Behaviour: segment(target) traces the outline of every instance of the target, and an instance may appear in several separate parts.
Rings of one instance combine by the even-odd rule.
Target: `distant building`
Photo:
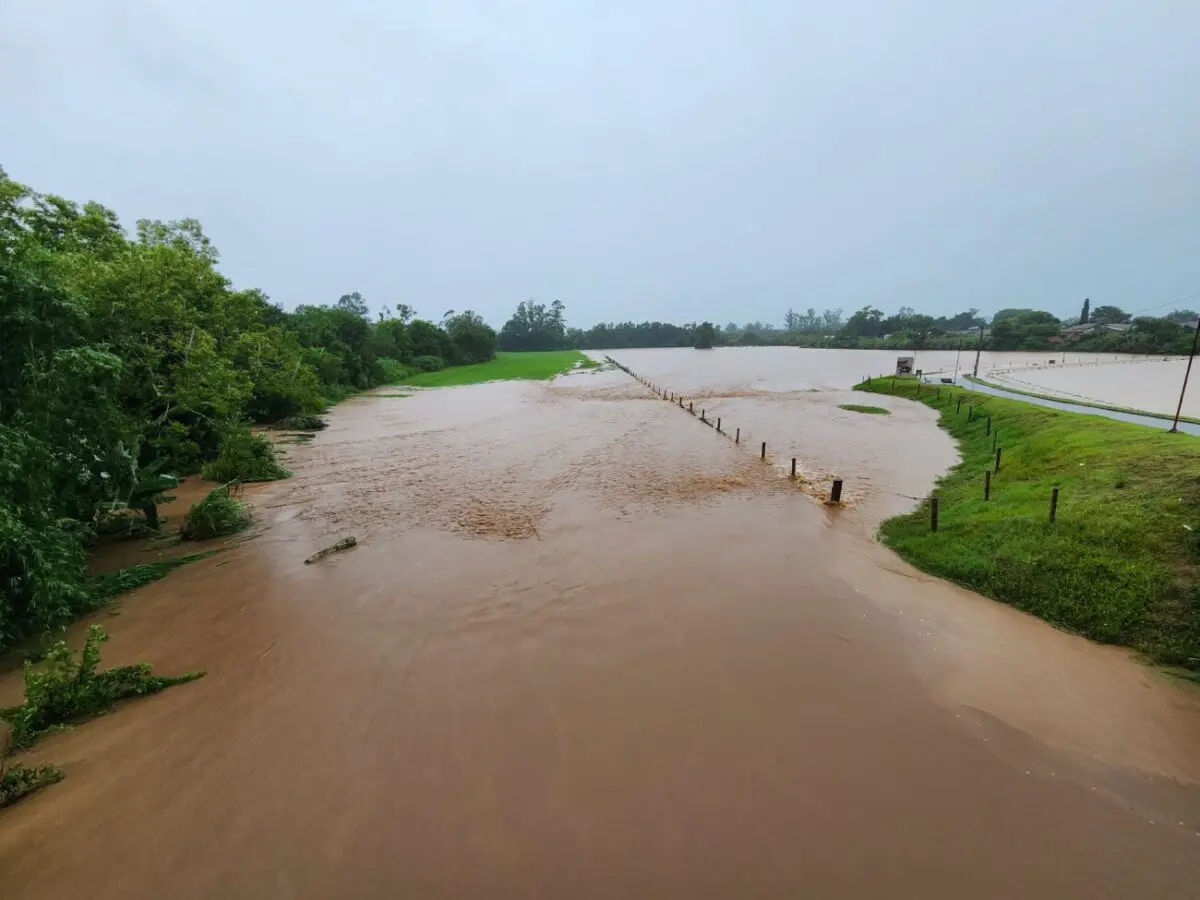
[[[1103,332],[1122,333],[1127,331],[1133,326],[1129,324],[1105,324],[1093,322],[1069,326],[1062,329],[1061,336],[1067,342],[1077,340],[1094,333]]]

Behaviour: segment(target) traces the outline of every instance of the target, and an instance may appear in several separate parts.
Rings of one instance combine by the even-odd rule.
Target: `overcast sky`
[[[915,307],[935,314],[1026,305],[1075,315],[1084,297],[1141,310],[1200,290],[1200,3],[1195,0],[718,0],[334,0],[203,0],[0,0],[0,165],[34,189],[110,205],[130,228],[136,218],[199,218],[222,253],[222,270],[240,287],[259,287],[286,306],[329,301],[356,289],[375,307],[405,301],[430,318],[471,307],[499,326],[520,299],[563,300],[571,324],[628,319],[780,321],[787,307]]]

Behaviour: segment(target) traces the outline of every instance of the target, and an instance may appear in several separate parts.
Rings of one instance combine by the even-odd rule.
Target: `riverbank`
[[[1158,663],[1200,669],[1200,478],[1200,446],[1190,437],[979,394],[947,386],[920,385],[916,379],[875,378],[857,386],[855,390],[908,397],[940,411],[938,424],[959,442],[962,461],[937,481],[938,531],[932,532],[929,499],[912,513],[887,519],[879,530],[884,543],[919,568],[1098,641],[1131,646]],[[1060,489],[1055,522],[1049,521],[1053,488]],[[985,499],[985,473],[990,473],[990,499]]]
[[[502,380],[545,380],[579,367],[593,367],[595,363],[578,350],[540,352],[499,352],[494,359],[487,362],[407,376],[397,383],[402,386],[427,387],[442,387],[457,386]]]

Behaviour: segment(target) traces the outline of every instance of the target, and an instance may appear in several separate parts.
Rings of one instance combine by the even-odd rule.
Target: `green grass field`
[[[839,409],[873,415],[890,415],[890,411],[883,407],[855,404],[840,404]]]
[[[526,379],[531,380],[544,380],[570,370],[580,363],[592,368],[596,365],[578,350],[563,351],[498,353],[495,359],[485,363],[447,368],[436,372],[430,372],[409,376],[398,383],[406,386],[429,387],[459,386],[498,380]]]
[[[962,462],[940,479],[934,492],[939,499],[939,532],[930,532],[930,502],[926,501],[914,513],[886,520],[879,531],[884,542],[917,567],[1099,641],[1133,646],[1157,662],[1200,670],[1200,438],[988,396],[946,386],[919,385],[914,378],[878,378],[855,389],[910,397],[940,410],[939,425],[958,440]],[[984,501],[984,473],[995,469],[994,439],[1001,450],[1000,470],[992,475],[990,501]],[[1049,522],[1051,491],[1060,488],[1056,523]]]

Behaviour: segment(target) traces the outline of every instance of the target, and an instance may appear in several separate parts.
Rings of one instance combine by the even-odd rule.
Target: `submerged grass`
[[[233,534],[243,530],[251,524],[251,517],[246,505],[233,495],[241,486],[233,482],[214,489],[202,500],[193,505],[187,512],[180,536],[184,540],[201,540]]]
[[[839,408],[845,410],[874,415],[890,415],[890,411],[886,408],[875,406],[855,404],[840,404]]]
[[[940,410],[939,425],[957,439],[963,461],[938,480],[939,532],[931,533],[928,501],[913,513],[886,520],[879,531],[884,542],[920,568],[1099,641],[1132,646],[1160,663],[1200,670],[1200,440],[1192,436],[1090,416],[1059,411],[946,386],[919,386],[916,379],[880,378],[862,383],[856,390],[907,396]],[[1002,451],[1000,469],[992,474],[990,501],[984,501],[984,473],[995,468],[994,442]],[[1056,523],[1049,522],[1051,491],[1060,488]]]
[[[96,604],[100,605],[112,598],[166,577],[173,570],[188,563],[212,556],[219,551],[214,550],[161,559],[153,562],[140,564],[92,576],[90,580],[91,595]]]
[[[458,386],[498,380],[541,380],[548,379],[577,367],[592,368],[597,364],[587,365],[591,361],[578,350],[563,351],[500,353],[494,359],[484,363],[447,368],[434,372],[419,373],[404,378],[401,383],[406,386],[433,387]]]

